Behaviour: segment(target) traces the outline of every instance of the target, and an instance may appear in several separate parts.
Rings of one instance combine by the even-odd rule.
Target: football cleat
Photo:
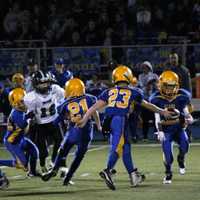
[[[184,175],[186,171],[185,168],[185,157],[182,153],[181,155],[181,151],[177,157],[177,161],[179,166],[179,171],[180,175]]]
[[[179,171],[180,175],[184,175],[186,172],[185,168],[179,168]]]
[[[42,176],[41,173],[40,173],[36,171],[35,173],[29,172],[27,173],[27,177],[30,178],[37,177],[41,177]]]
[[[76,184],[72,181],[70,180],[68,180],[67,179],[63,181],[63,186],[74,185]]]
[[[104,180],[109,189],[113,190],[117,189],[116,188],[113,181],[111,176],[112,176],[111,172],[109,170],[105,169],[99,173],[100,177]]]
[[[65,177],[63,181],[63,186],[73,185],[76,184],[72,181],[66,176]]]
[[[69,170],[69,168],[65,167],[61,167],[60,170],[60,178],[64,178],[68,172]]]
[[[141,183],[145,180],[145,175],[137,171],[137,169],[129,175],[130,179],[131,186],[134,187],[135,187]]]
[[[111,175],[115,175],[117,173],[116,169],[111,169],[110,171]]]
[[[57,170],[53,170],[53,169],[49,171],[48,172],[43,174],[41,178],[42,178],[42,180],[46,182],[47,181],[51,179],[51,178],[56,176],[58,171]]]
[[[48,171],[48,170],[46,166],[42,166],[41,169],[42,173],[47,173]]]
[[[8,188],[9,184],[9,182],[6,176],[5,175],[4,173],[0,178],[0,189],[4,189]]]
[[[70,183],[71,182],[67,179],[64,179],[63,184],[63,186],[68,186]]]
[[[170,173],[171,174],[166,174],[166,175],[163,180],[163,184],[171,184],[172,182],[172,174]]]

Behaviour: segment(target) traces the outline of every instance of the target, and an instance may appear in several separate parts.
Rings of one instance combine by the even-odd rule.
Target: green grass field
[[[150,145],[144,146],[134,145],[133,150],[134,161],[137,167],[146,174],[146,179],[144,183],[138,187],[134,188],[130,188],[128,176],[120,159],[116,166],[117,174],[114,179],[117,188],[116,191],[109,190],[100,178],[98,174],[105,166],[107,158],[108,147],[99,145],[95,147],[87,153],[83,162],[73,179],[75,185],[66,187],[62,186],[62,181],[58,176],[47,182],[43,182],[38,178],[26,178],[26,174],[20,170],[8,168],[3,168],[10,180],[10,187],[6,190],[0,191],[0,200],[5,200],[9,199],[18,200],[28,200],[32,199],[41,200],[87,200],[100,200],[104,199],[115,200],[133,200],[200,200],[200,168],[199,145],[191,146],[190,151],[187,157],[187,171],[184,176],[179,175],[176,159],[177,151],[174,147],[175,159],[173,168],[174,174],[172,185],[163,185],[162,181],[164,174],[164,169],[162,163],[162,155],[160,146],[152,147]],[[8,153],[1,149],[0,150],[0,158],[8,158]],[[70,154],[68,161],[69,163],[72,158]]]

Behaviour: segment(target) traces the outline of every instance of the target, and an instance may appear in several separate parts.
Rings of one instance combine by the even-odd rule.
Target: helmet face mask
[[[50,82],[42,82],[37,85],[36,86],[36,91],[37,91],[42,94],[44,94],[48,93],[49,89],[50,91],[50,86],[51,86]]]
[[[170,98],[172,98],[177,94],[179,87],[177,84],[163,83],[162,83],[160,87],[161,93],[163,96]]]
[[[167,98],[171,99],[175,97],[177,95],[179,88],[179,79],[177,74],[171,71],[167,71],[163,72],[160,76],[159,81],[159,88],[161,95],[162,95]]]
[[[25,112],[27,109],[26,105],[24,103],[23,99],[20,101],[19,101],[18,105],[14,108],[18,108],[16,109],[20,110]]]
[[[32,75],[32,82],[33,86],[36,91],[37,92],[41,94],[47,94],[49,91],[51,87],[51,78],[49,73],[45,73],[40,70],[36,72]]]

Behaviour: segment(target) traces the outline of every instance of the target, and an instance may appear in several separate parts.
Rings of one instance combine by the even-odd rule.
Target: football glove
[[[159,131],[154,133],[156,136],[157,134],[157,139],[161,142],[165,141],[165,135],[163,131]]]
[[[29,119],[33,119],[35,116],[34,112],[32,111],[30,112],[25,115],[26,120]]]

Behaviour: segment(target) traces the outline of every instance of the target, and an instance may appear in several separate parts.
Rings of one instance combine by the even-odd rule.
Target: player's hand
[[[173,117],[174,113],[173,111],[163,110],[160,114],[164,116],[166,118],[164,119],[169,119]]]
[[[157,139],[161,142],[165,141],[165,135],[163,131],[160,131],[153,133],[157,135]]]
[[[14,127],[10,124],[8,124],[7,127],[7,131],[13,131],[14,129]]]
[[[182,119],[182,123],[180,123],[182,125],[183,128],[186,128],[189,125],[193,123],[193,118],[192,115],[185,116],[184,119]],[[181,122],[181,119],[180,119],[180,122]],[[183,117],[182,117],[183,118]]]
[[[25,115],[26,120],[27,119],[32,119],[36,116],[35,115],[33,111],[30,112]]]
[[[102,132],[102,126],[100,125],[101,126],[97,126],[97,130],[100,132]]]

